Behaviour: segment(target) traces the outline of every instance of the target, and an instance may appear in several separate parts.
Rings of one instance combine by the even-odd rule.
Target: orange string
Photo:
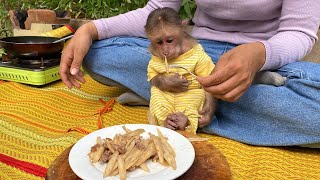
[[[75,128],[71,128],[66,131],[68,132],[75,131],[85,134],[89,134],[90,132],[82,128],[78,127],[73,127]]]
[[[103,114],[107,113],[105,112],[109,112],[113,109],[112,108],[113,103],[114,105],[115,99],[113,98],[108,101],[107,102],[102,99],[99,99],[99,102],[103,104],[104,106],[98,110],[98,114],[99,114],[97,123],[98,129],[104,128],[103,127]]]
[[[115,100],[116,99],[111,99],[108,101],[107,102],[102,99],[99,99],[99,102],[104,105],[103,107],[97,110],[98,111],[97,114],[99,114],[97,123],[98,129],[102,129],[103,127],[103,114],[104,114],[111,111],[112,109],[112,105],[114,104]],[[91,132],[84,130],[85,129],[78,127],[74,127],[76,128],[72,128],[68,129],[68,132],[72,131],[76,131],[84,134],[88,134]]]

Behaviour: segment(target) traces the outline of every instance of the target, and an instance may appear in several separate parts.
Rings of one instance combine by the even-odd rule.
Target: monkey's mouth
[[[165,58],[169,61],[176,58],[176,57],[178,57],[173,54],[169,54],[167,55],[163,55],[162,59],[166,59]]]

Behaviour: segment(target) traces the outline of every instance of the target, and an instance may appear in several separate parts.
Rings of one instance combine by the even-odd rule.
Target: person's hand
[[[197,79],[207,92],[211,93],[214,97],[226,101],[233,102],[239,99],[245,92],[249,87],[254,79],[255,75],[261,68],[264,64],[266,55],[265,48],[263,44],[259,42],[253,43],[240,45],[236,47],[222,55],[218,61],[214,70],[209,76],[205,77],[198,77]]]
[[[83,77],[83,72],[79,71],[84,57],[88,51],[91,45],[93,40],[97,39],[97,31],[94,24],[90,22],[81,26],[76,32],[73,37],[65,48],[62,53],[60,65],[59,70],[59,74],[61,79],[65,85],[69,88],[75,87],[79,88],[82,86],[79,82],[83,83],[86,81]]]

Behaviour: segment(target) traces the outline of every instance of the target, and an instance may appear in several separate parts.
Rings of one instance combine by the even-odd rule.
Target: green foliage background
[[[0,0],[0,37],[9,36],[12,34],[11,29],[12,29],[8,14],[9,10],[17,10],[40,9],[63,10],[70,11],[73,18],[77,18],[96,19],[105,17],[109,17],[124,13],[144,6],[149,0]],[[182,18],[191,18],[195,10],[196,6],[194,0],[182,0],[182,7],[179,12]]]

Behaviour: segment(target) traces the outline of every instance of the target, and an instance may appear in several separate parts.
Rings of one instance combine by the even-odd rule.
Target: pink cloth
[[[304,0],[302,1],[294,0],[202,0],[196,0],[197,4],[197,9],[193,19],[195,25],[192,34],[195,38],[221,41],[239,44],[261,41],[265,46],[266,50],[266,61],[261,70],[265,70],[276,69],[288,63],[300,60],[311,51],[312,47],[317,39],[316,33],[318,30],[320,22],[320,0]],[[97,28],[100,39],[124,35],[146,37],[144,31],[144,27],[148,14],[153,10],[160,7],[171,7],[177,10],[180,8],[181,0],[150,0],[147,5],[143,8],[113,17],[103,19],[95,20],[94,23]]]

